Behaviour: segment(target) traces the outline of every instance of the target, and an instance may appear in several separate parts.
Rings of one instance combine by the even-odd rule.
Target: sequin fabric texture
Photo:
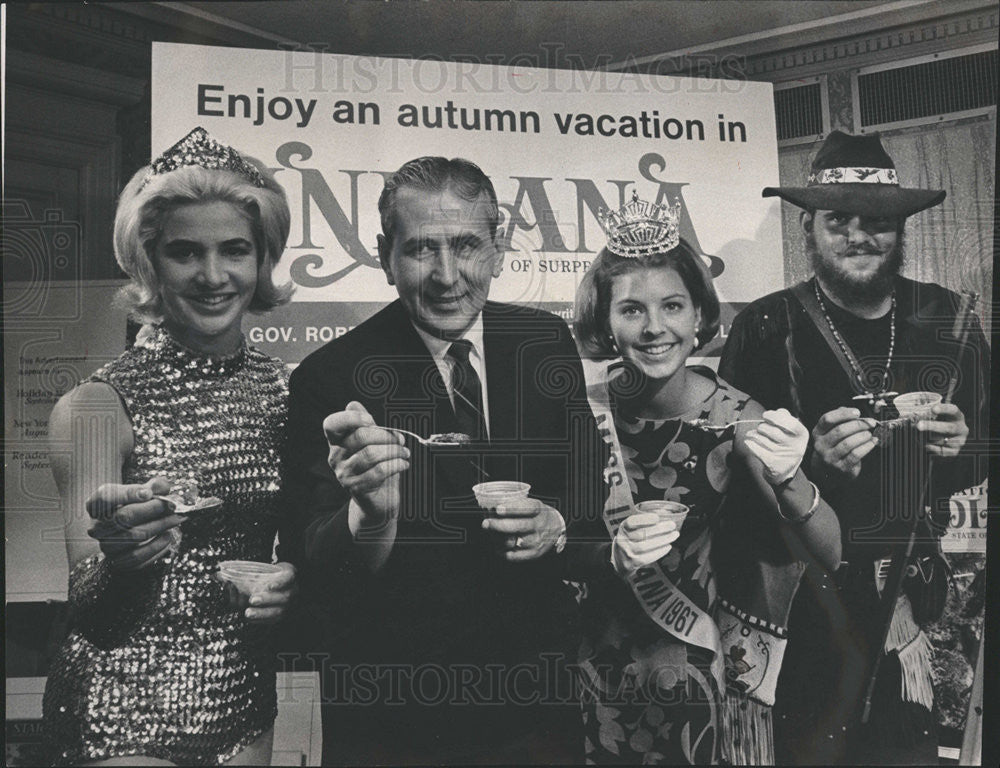
[[[223,763],[255,740],[272,725],[276,714],[275,663],[265,629],[250,625],[228,606],[223,586],[213,577],[220,561],[234,558],[270,562],[277,522],[278,454],[287,405],[287,370],[282,363],[246,346],[229,358],[210,358],[185,349],[160,327],[90,379],[110,384],[118,393],[131,420],[135,439],[134,451],[123,470],[124,483],[142,483],[156,476],[197,482],[201,496],[217,496],[225,502],[221,509],[185,520],[178,549],[151,567],[125,575],[112,574],[100,555],[77,564],[70,576],[70,607],[75,627],[51,666],[43,703],[46,732],[57,764],[141,754],[167,759],[179,764]]]

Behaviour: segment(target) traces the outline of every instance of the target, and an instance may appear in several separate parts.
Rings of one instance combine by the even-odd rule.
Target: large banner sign
[[[197,126],[269,164],[288,194],[293,216],[291,237],[277,276],[296,283],[295,304],[248,322],[247,332],[253,344],[292,363],[375,312],[397,296],[377,265],[376,235],[380,232],[377,202],[385,176],[412,158],[424,155],[462,156],[479,164],[495,183],[501,207],[506,269],[491,289],[491,298],[541,306],[568,318],[577,284],[605,241],[596,216],[601,207],[619,209],[636,191],[642,199],[682,205],[682,234],[705,259],[724,305],[723,332],[736,306],[784,286],[778,202],[762,200],[761,189],[779,181],[772,85],[764,83],[495,66],[473,63],[338,56],[309,51],[266,51],[154,43],[152,62],[152,148],[158,154]],[[720,340],[705,352],[717,355]]]

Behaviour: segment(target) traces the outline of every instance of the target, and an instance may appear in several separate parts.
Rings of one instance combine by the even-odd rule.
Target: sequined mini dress
[[[284,364],[247,346],[226,358],[207,357],[184,348],[160,327],[151,334],[89,379],[108,384],[117,392],[133,427],[134,450],[123,468],[124,483],[143,483],[156,476],[197,483],[201,496],[216,496],[225,502],[216,512],[194,513],[180,526],[182,537],[176,550],[145,569],[124,574],[112,572],[100,554],[80,562],[70,574],[71,632],[50,668],[43,704],[46,737],[57,765],[121,756],[148,755],[181,764],[222,764],[260,737],[273,724],[276,714],[275,657],[264,628],[250,625],[228,604],[223,586],[214,576],[220,561],[238,559],[270,562],[277,525],[278,453],[287,408],[287,372]]]

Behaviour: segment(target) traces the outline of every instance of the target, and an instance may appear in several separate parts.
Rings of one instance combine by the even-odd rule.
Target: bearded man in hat
[[[948,584],[937,542],[949,518],[948,496],[982,481],[987,471],[985,456],[976,455],[988,435],[989,350],[980,327],[973,319],[965,344],[954,338],[960,297],[941,286],[903,278],[905,218],[942,202],[946,191],[903,188],[878,135],[852,136],[834,130],[817,153],[806,187],[765,188],[763,196],[778,196],[797,206],[813,278],[750,303],[735,319],[722,354],[719,375],[770,409],[786,407],[812,431],[804,468],[837,513],[842,529],[844,561],[833,574],[810,562],[791,612],[787,650],[777,688],[774,729],[779,764],[937,764],[937,717],[931,680],[929,640],[921,627],[939,616]],[[918,545],[900,596],[879,603],[893,554],[909,536],[917,514]],[[908,420],[896,393],[928,392],[945,395],[953,394]],[[867,723],[860,719],[876,660],[879,664]],[[920,492],[931,477],[925,499]]]

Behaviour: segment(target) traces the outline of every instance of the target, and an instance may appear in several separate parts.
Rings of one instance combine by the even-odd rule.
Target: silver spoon
[[[720,425],[714,425],[703,419],[696,419],[685,422],[692,426],[710,431],[722,431],[738,424],[752,423],[756,424],[765,421],[762,419],[756,419],[736,420]]]
[[[427,438],[413,432],[401,428],[387,427],[380,427],[383,429],[408,435],[424,445],[431,446],[455,446],[467,444],[471,442],[469,436],[462,433],[450,433],[434,434]],[[451,439],[439,439],[441,438],[453,438]]]
[[[399,428],[387,427],[381,428],[391,431],[409,435],[423,445],[428,446],[459,446],[468,444],[472,442],[470,437],[463,433],[446,433],[434,434],[429,438],[425,438],[411,431]],[[490,476],[475,459],[469,458],[470,464],[479,472],[481,476],[487,480],[491,479]],[[437,439],[436,438],[452,437],[452,440]]]
[[[202,512],[222,506],[222,500],[215,497],[200,497],[192,504],[187,504],[180,495],[174,494],[169,495],[154,495],[153,498],[161,500],[167,503],[172,507],[171,512],[180,515],[185,515],[195,512]]]

